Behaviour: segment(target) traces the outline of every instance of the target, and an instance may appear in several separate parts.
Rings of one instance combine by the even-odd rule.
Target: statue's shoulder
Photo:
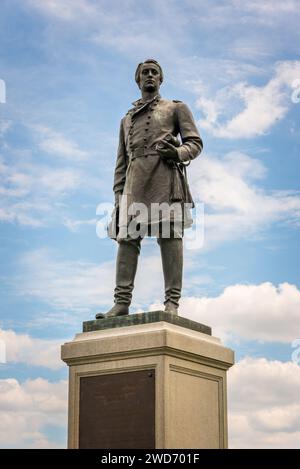
[[[189,108],[187,104],[181,100],[174,100],[176,99],[172,100],[173,105],[178,113],[184,113],[188,112]]]
[[[127,112],[124,117],[127,118],[125,117],[129,116],[137,110],[137,108],[141,102],[141,99],[139,99],[137,100],[133,102],[132,101],[133,107],[129,108]]]
[[[180,109],[185,107],[186,106],[184,102],[181,100],[175,99],[171,99],[173,100],[169,100],[165,101],[168,107],[173,107],[174,110],[178,111]]]
[[[130,108],[123,117],[122,120],[122,121],[125,125],[127,122],[130,122],[132,113],[134,112],[135,108]]]
[[[134,112],[135,108],[133,107],[134,108],[130,108],[126,113],[124,117],[125,118],[129,115],[130,115]]]
[[[173,99],[174,100],[160,99],[160,102],[163,104],[169,105],[172,104],[183,103],[182,101]]]

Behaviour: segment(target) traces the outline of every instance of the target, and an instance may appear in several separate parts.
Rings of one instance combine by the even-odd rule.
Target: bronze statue
[[[202,141],[189,108],[182,101],[162,99],[159,93],[160,86],[163,81],[163,72],[159,63],[151,58],[138,65],[135,75],[135,79],[141,91],[141,99],[133,103],[134,107],[130,109],[121,121],[118,150],[114,178],[115,208],[114,212],[115,228],[109,235],[119,243],[116,267],[116,285],[114,295],[115,304],[106,314],[98,313],[96,319],[107,318],[129,314],[131,300],[142,237],[155,235],[160,246],[165,286],[165,312],[177,314],[181,295],[183,262],[183,240],[184,228],[191,226],[192,221],[186,206],[191,207],[193,203],[187,182],[185,166],[202,152]],[[134,217],[127,207],[141,204],[148,209],[147,217],[138,217],[138,222],[135,226],[140,230],[137,237],[131,234],[127,228]],[[180,208],[181,218],[174,214],[176,210],[153,215],[153,208],[164,204],[170,206],[177,204]],[[163,226],[166,222],[170,226],[167,238],[164,234]]]

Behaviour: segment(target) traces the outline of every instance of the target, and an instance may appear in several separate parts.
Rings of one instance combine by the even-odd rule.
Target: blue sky
[[[299,447],[300,435],[300,374],[298,360],[292,360],[293,342],[300,337],[299,322],[300,298],[299,270],[300,258],[299,116],[300,110],[299,9],[296,1],[220,0],[169,0],[148,2],[141,0],[2,0],[0,19],[0,79],[6,86],[6,99],[0,95],[0,250],[1,306],[0,339],[6,348],[7,362],[0,364],[0,414],[4,427],[0,432],[0,446],[5,447],[64,447],[66,443],[66,367],[59,361],[59,345],[80,331],[82,321],[92,319],[97,311],[107,309],[112,301],[116,244],[109,239],[101,239],[96,235],[97,205],[113,201],[112,185],[120,119],[140,94],[133,77],[136,65],[146,58],[155,57],[163,67],[165,79],[160,92],[164,98],[185,101],[192,110],[204,142],[204,152],[189,168],[190,185],[196,201],[205,205],[204,246],[198,250],[185,248],[184,288],[180,314],[212,326],[214,334],[236,351],[237,363],[229,373],[229,438],[231,447]],[[146,311],[161,306],[163,294],[160,258],[155,240],[144,240],[131,312]]]

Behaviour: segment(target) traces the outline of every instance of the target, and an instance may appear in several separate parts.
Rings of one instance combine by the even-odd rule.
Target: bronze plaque
[[[155,449],[155,370],[143,370],[139,371],[84,377],[80,378],[79,438],[79,448],[100,448],[111,449],[115,448],[130,449],[144,448]]]

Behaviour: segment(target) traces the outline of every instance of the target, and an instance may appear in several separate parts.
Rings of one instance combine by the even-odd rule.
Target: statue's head
[[[135,74],[135,80],[141,90],[142,91],[155,92],[156,90],[158,91],[160,86],[163,81],[163,73],[162,69],[160,65],[156,60],[152,59],[148,59],[138,65]]]

